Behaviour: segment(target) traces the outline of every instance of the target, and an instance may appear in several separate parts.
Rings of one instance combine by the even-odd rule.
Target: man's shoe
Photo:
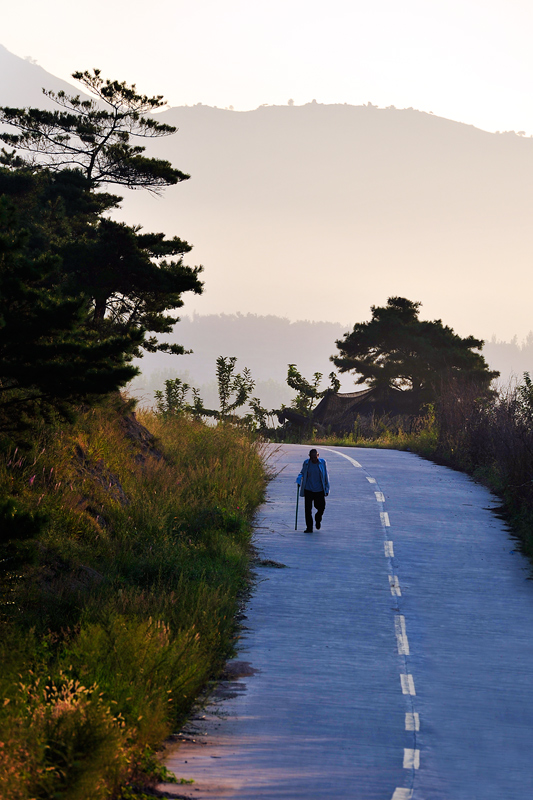
[[[306,528],[304,532],[305,533],[312,533],[313,531],[313,529],[311,528]]]
[[[319,530],[321,529],[321,522],[319,521],[315,521],[316,529]]]

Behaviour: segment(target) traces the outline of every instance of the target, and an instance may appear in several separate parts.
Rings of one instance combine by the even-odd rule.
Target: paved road
[[[185,741],[166,763],[178,776],[195,779],[194,785],[168,789],[194,798],[236,798],[244,800],[524,800],[533,796],[533,589],[529,566],[494,511],[496,499],[465,476],[403,452],[344,448],[320,449],[327,461],[332,487],[321,531],[306,536],[302,512],[298,532],[294,532],[295,479],[308,448],[288,444],[274,455],[280,473],[272,484],[258,523],[257,542],[262,558],[285,564],[285,569],[259,565],[257,588],[248,607],[240,652],[232,667],[235,679],[222,684],[218,702],[184,732]]]

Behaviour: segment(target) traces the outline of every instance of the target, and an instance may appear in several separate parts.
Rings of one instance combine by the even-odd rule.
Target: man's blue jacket
[[[321,480],[324,492],[326,496],[329,494],[329,489],[330,489],[328,476],[326,462],[323,458],[319,458],[318,461]],[[300,496],[304,498],[305,486],[307,478],[308,466],[310,462],[310,458],[307,458],[303,463],[301,471],[295,481],[300,485]]]

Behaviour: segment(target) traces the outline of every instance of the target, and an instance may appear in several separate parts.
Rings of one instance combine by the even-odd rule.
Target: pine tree
[[[112,391],[126,384],[138,371],[128,362],[134,349],[140,344],[142,333],[137,330],[126,335],[109,337],[102,341],[84,325],[86,303],[83,297],[70,296],[51,290],[47,284],[58,267],[59,257],[48,250],[35,257],[27,252],[28,233],[18,225],[16,212],[5,196],[0,198],[0,430],[13,431],[37,416],[59,410],[67,414],[70,404]]]
[[[356,323],[352,331],[336,342],[340,355],[332,356],[331,360],[341,372],[354,372],[358,376],[355,383],[378,387],[391,387],[410,390],[427,399],[433,399],[443,383],[448,380],[466,380],[477,383],[480,390],[487,389],[490,383],[500,373],[490,370],[482,354],[473,351],[482,349],[484,342],[471,336],[462,338],[440,320],[424,321],[419,319],[420,304],[401,297],[390,297],[384,307],[372,306],[372,319],[368,322]]]
[[[170,333],[179,316],[167,313],[183,306],[182,293],[190,291],[199,295],[203,289],[198,277],[202,268],[184,266],[181,254],[191,251],[191,246],[177,237],[169,239],[162,233],[144,233],[139,229],[102,217],[94,227],[87,231],[86,236],[70,242],[63,250],[63,267],[66,283],[71,291],[83,293],[90,301],[90,324],[101,336],[118,331],[123,333],[136,328],[158,334]],[[176,354],[185,353],[184,347],[176,344],[159,343],[155,335],[143,340],[142,348],[151,352],[158,350]],[[169,256],[179,257],[169,260]]]
[[[132,137],[137,140],[171,135],[177,128],[159,122],[147,115],[165,106],[162,96],[149,97],[138,92],[136,86],[101,78],[100,69],[91,71],[76,72],[71,76],[79,81],[93,97],[85,100],[78,95],[68,95],[63,91],[56,93],[43,89],[43,93],[59,107],[55,110],[28,108],[22,109],[6,107],[0,108],[0,122],[18,128],[18,133],[0,132],[0,140],[15,149],[10,153],[3,150],[3,164],[12,167],[28,167],[45,166],[51,170],[78,169],[84,173],[91,187],[111,183],[133,188],[146,188],[156,192],[168,186],[190,178],[167,161],[144,156],[145,147],[131,142]],[[29,154],[21,157],[20,152]]]
[[[147,97],[123,82],[104,80],[98,70],[73,74],[94,97],[88,100],[62,93],[45,92],[59,107],[55,110],[0,108],[0,121],[18,129],[17,133],[0,132],[0,140],[16,149],[11,152],[1,150],[0,195],[3,199],[0,230],[0,402],[5,412],[5,427],[13,424],[8,409],[12,403],[29,415],[64,406],[64,411],[78,398],[109,392],[126,383],[136,372],[129,362],[143,350],[184,353],[182,346],[158,343],[157,334],[169,333],[178,317],[170,312],[183,306],[183,292],[201,293],[200,267],[187,267],[182,259],[192,246],[177,237],[168,238],[162,233],[149,233],[110,219],[104,214],[119,205],[121,198],[103,190],[106,183],[156,191],[190,177],[164,161],[144,156],[144,147],[131,141],[169,135],[176,130],[148,116],[165,104],[161,96]]]

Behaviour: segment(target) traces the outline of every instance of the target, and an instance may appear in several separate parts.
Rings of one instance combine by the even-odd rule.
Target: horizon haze
[[[188,262],[205,264],[205,295],[185,301],[187,313],[253,313],[342,323],[349,326],[369,318],[371,305],[383,305],[390,296],[399,295],[422,303],[422,318],[443,320],[461,335],[504,339],[525,338],[532,327],[530,298],[533,239],[533,140],[513,134],[498,135],[417,111],[311,103],[303,107],[271,106],[247,112],[234,112],[202,106],[172,108],[158,117],[179,129],[176,136],[150,143],[149,152],[169,159],[192,176],[190,180],[166,191],[163,200],[130,191],[116,217],[186,238],[194,247]]]
[[[10,3],[3,8],[3,44],[19,56],[37,60],[44,68],[69,82],[72,71],[98,67],[109,77],[136,83],[146,94],[163,94],[172,106],[198,103],[250,111],[264,103],[280,105],[292,97],[298,106],[313,101],[359,105],[369,102],[382,106],[411,107],[493,131],[514,129],[533,133],[531,30],[533,26],[533,6],[523,0],[434,0],[428,3],[421,0],[366,2],[362,0],[332,0],[326,5],[315,0],[272,0],[268,5],[235,0],[160,0],[149,5],[143,0],[130,0],[129,5],[93,0],[90,10],[63,0],[50,0],[46,3]]]
[[[185,297],[184,314],[253,314],[341,324],[345,330],[370,317],[370,306],[384,304],[389,296],[398,295],[422,302],[421,318],[442,320],[460,334],[498,340],[525,339],[532,328],[530,308],[533,198],[533,139],[513,133],[497,134],[414,110],[311,102],[305,105],[266,106],[243,113],[200,105],[167,109],[158,118],[178,127],[176,135],[149,143],[148,153],[165,158],[192,175],[190,180],[166,191],[161,199],[144,192],[126,192],[116,218],[188,240],[195,247],[186,262],[205,265],[206,292],[201,297]],[[40,87],[79,91],[0,46],[0,75],[0,104],[44,105]]]

